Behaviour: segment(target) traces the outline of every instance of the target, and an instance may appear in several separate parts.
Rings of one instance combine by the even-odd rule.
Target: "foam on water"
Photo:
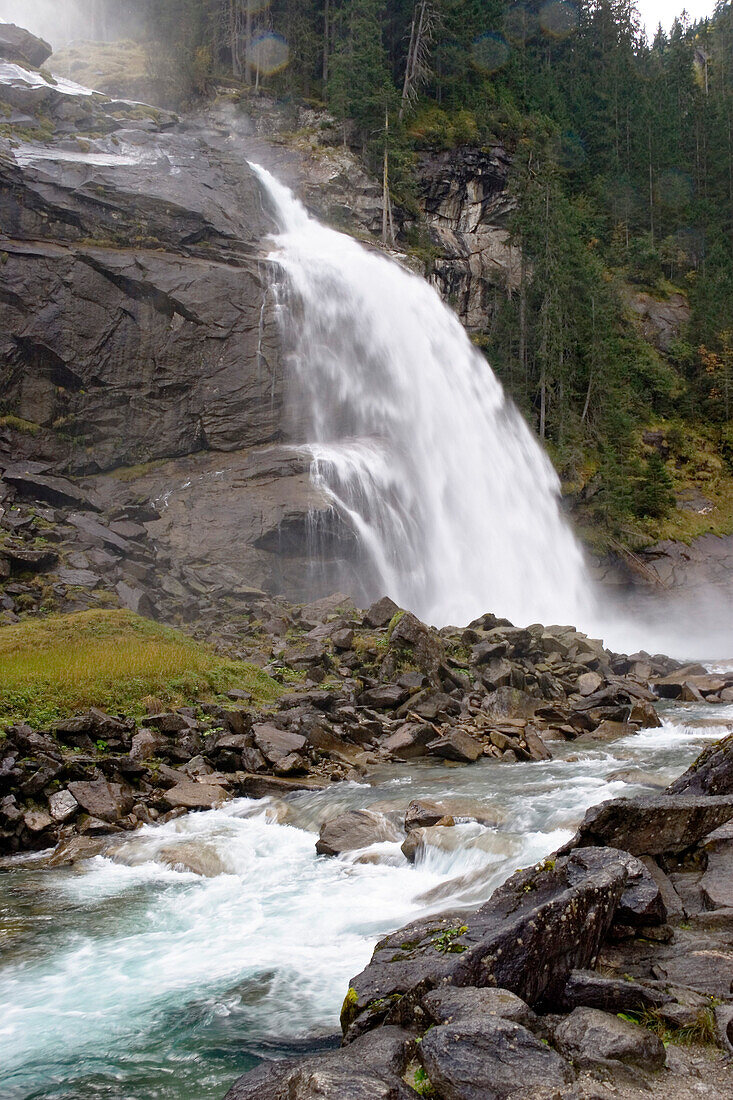
[[[422,914],[478,905],[517,867],[532,865],[567,840],[588,806],[636,787],[611,776],[619,767],[653,769],[666,783],[722,728],[695,726],[696,710],[680,730],[667,720],[662,728],[595,749],[558,744],[556,759],[542,763],[448,768],[428,763],[386,769],[370,784],[344,784],[322,792],[304,792],[287,803],[240,801],[121,838],[111,858],[98,858],[71,869],[43,871],[30,866],[0,878],[0,906],[8,949],[0,958],[0,1050],[4,1100],[70,1100],[75,1096],[185,1100],[221,1097],[230,1081],[270,1048],[282,1052],[333,1033],[348,980],[366,964],[377,938]],[[462,823],[419,854],[415,865],[407,864],[397,843],[384,843],[334,860],[315,855],[317,824],[334,812],[380,804],[401,813],[414,797],[455,800],[461,814],[473,804],[497,824]]]

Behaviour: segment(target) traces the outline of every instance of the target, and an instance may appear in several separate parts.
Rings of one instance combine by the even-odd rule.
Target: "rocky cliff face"
[[[0,473],[31,461],[34,470],[88,477],[101,508],[111,514],[142,498],[156,500],[157,526],[151,529],[174,575],[196,564],[219,573],[219,583],[259,587],[284,584],[303,573],[309,514],[322,512],[328,530],[329,506],[310,485],[307,459],[293,450],[269,448],[285,441],[285,379],[271,291],[277,277],[267,259],[267,236],[275,226],[262,206],[259,187],[239,143],[226,140],[227,127],[180,121],[169,113],[101,95],[32,68],[48,56],[49,46],[5,25],[0,46],[0,227]],[[17,480],[0,482],[0,498],[11,512],[14,500],[49,501],[37,486]],[[111,473],[121,468],[142,467],[120,477]],[[144,477],[153,462],[156,477]]]

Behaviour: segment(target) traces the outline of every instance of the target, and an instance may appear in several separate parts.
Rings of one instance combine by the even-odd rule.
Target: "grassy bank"
[[[253,665],[223,659],[210,648],[177,631],[142,618],[126,610],[95,610],[75,614],[28,620],[0,629],[0,729],[20,720],[41,727],[95,705],[109,711],[141,716],[151,703],[164,707],[191,704],[197,700],[211,700],[236,687],[252,693],[254,703],[262,705],[275,701],[281,689],[271,677]]]

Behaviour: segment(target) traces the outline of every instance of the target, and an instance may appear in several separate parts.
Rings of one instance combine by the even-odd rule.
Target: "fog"
[[[140,12],[143,6],[139,0],[132,0],[126,3],[119,0],[0,0],[0,20],[17,24],[44,38],[56,49],[72,41],[81,39],[110,40],[122,37],[130,37],[139,31],[141,24]]]

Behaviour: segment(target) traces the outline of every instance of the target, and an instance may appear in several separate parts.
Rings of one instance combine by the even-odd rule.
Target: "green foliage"
[[[466,925],[453,929],[449,929],[442,933],[432,940],[432,944],[439,953],[462,953],[467,950],[467,946],[454,941],[469,931]]]

